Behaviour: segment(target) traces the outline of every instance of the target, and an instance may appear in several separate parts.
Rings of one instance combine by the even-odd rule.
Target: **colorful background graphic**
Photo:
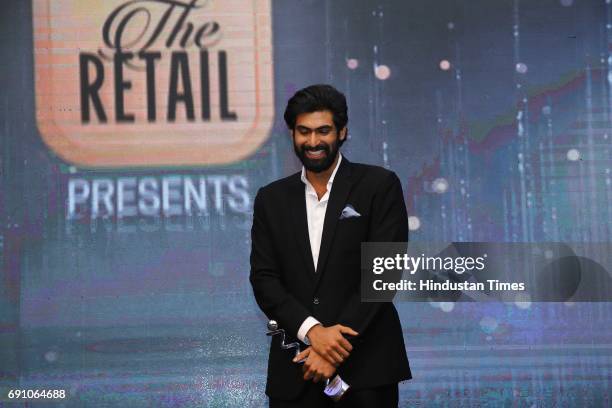
[[[248,280],[252,200],[260,186],[301,169],[282,118],[285,102],[299,88],[314,83],[330,82],[346,94],[349,105],[349,138],[342,151],[350,160],[381,165],[396,171],[402,181],[410,219],[412,241],[570,242],[609,242],[612,216],[612,88],[612,5],[608,0],[476,1],[314,1],[271,1],[274,121],[266,142],[243,161],[204,167],[81,168],[56,156],[43,141],[36,125],[35,53],[32,4],[28,1],[6,0],[0,14],[0,133],[1,137],[0,216],[0,389],[62,388],[70,394],[63,406],[264,406],[267,356],[266,318],[256,306]],[[400,386],[401,406],[610,406],[612,383],[612,307],[610,303],[417,303],[397,302],[414,379]],[[150,187],[147,201],[133,213],[120,211],[116,193],[105,210],[94,211],[92,197],[78,201],[85,188],[107,193],[123,182]],[[188,188],[205,185],[206,194],[196,195]]]

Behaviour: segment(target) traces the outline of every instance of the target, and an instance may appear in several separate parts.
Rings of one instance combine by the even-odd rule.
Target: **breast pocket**
[[[357,217],[351,217],[338,220],[336,234],[337,239],[336,244],[345,252],[358,254],[361,247],[361,242],[366,240],[368,228],[368,217],[364,215]]]

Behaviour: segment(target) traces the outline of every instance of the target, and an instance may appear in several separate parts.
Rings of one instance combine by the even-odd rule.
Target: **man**
[[[344,95],[329,85],[314,85],[298,91],[288,102],[284,116],[292,138],[295,152],[303,165],[302,171],[263,187],[258,191],[254,205],[250,279],[258,305],[269,319],[275,319],[291,340],[296,338],[302,342],[302,353],[295,360],[293,351],[281,349],[279,336],[273,337],[270,349],[266,390],[271,407],[398,407],[398,382],[411,378],[400,322],[394,305],[390,302],[372,303],[360,301],[360,242],[404,242],[408,240],[407,216],[400,182],[396,174],[381,167],[352,163],[338,152],[347,137],[347,107]],[[323,393],[325,380],[337,374],[351,387],[337,404]],[[293,361],[302,359],[306,361],[302,364]]]

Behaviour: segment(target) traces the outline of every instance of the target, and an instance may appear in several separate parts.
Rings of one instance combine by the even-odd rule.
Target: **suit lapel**
[[[292,210],[292,218],[294,225],[295,238],[296,238],[298,246],[309,276],[313,277],[315,272],[310,245],[307,218],[305,195],[305,186],[300,179],[298,173],[297,182],[293,183],[292,189],[290,192],[290,207]]]
[[[325,270],[325,266],[331,247],[338,220],[345,205],[352,185],[351,176],[351,164],[344,155],[334,179],[325,216],[320,249],[315,277],[315,288]]]

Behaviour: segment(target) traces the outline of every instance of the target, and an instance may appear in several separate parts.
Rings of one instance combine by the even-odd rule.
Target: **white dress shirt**
[[[305,186],[305,196],[307,219],[309,237],[314,266],[316,271],[322,236],[324,222],[328,201],[334,178],[338,169],[343,156],[339,153],[338,161],[327,183],[325,194],[319,200],[316,191],[306,177],[306,169],[302,167],[301,179]],[[306,335],[309,330],[315,325],[321,323],[312,316],[308,316],[300,327],[297,334],[298,338],[306,344],[310,344]]]

